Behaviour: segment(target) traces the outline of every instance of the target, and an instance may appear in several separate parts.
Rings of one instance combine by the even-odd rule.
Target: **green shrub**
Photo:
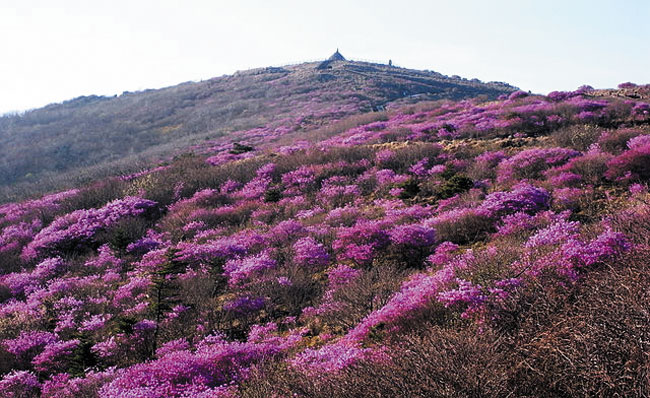
[[[468,177],[464,175],[460,174],[455,174],[441,185],[437,188],[435,194],[438,199],[447,199],[457,194],[465,192],[472,188],[474,185],[474,181]]]

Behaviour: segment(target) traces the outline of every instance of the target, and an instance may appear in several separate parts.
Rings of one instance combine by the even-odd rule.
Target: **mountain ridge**
[[[20,114],[0,117],[0,182],[1,196],[11,199],[27,195],[37,187],[36,192],[53,180],[52,186],[59,186],[62,179],[79,179],[84,172],[92,178],[106,174],[107,170],[134,170],[203,141],[241,130],[265,126],[283,118],[300,116],[336,119],[353,114],[380,110],[392,101],[410,99],[414,101],[438,99],[458,100],[482,95],[492,98],[515,91],[515,87],[499,82],[483,83],[479,81],[445,76],[436,72],[422,71],[366,62],[335,60],[327,69],[317,70],[318,62],[251,69],[198,82],[186,82],[163,88],[124,93],[111,97],[92,95],[79,97]]]

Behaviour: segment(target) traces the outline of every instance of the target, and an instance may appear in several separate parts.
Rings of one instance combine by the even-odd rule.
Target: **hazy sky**
[[[583,84],[599,87],[613,87],[624,81],[650,83],[650,0],[529,0],[458,0],[440,1],[378,0],[264,1],[80,0],[0,0],[0,112],[33,108],[83,95],[96,94],[107,95],[171,85],[190,80],[201,80],[250,68],[301,62],[326,58],[338,47],[345,57],[352,59],[387,62],[390,57],[396,65],[491,81],[504,81],[534,92],[574,89]]]

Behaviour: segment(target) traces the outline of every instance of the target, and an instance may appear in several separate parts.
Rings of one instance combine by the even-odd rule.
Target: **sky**
[[[207,1],[191,0],[80,0],[0,0],[0,113],[30,109],[84,95],[110,95],[207,79],[255,67],[276,66],[325,59],[338,48],[349,59],[387,63],[390,58],[396,66],[432,70],[445,74],[490,81],[503,81],[536,93],[547,93],[554,90],[572,90],[586,83],[599,88],[614,87],[622,82],[650,83],[650,1],[646,0],[472,0],[399,0],[324,0],[318,1],[260,0]]]

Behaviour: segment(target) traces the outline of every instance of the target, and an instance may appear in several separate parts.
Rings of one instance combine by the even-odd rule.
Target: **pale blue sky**
[[[37,107],[82,95],[97,94],[105,95],[171,85],[185,81],[206,79],[244,69],[321,59],[330,55],[338,47],[347,58],[386,62],[390,57],[396,65],[410,68],[435,70],[444,74],[507,82],[533,92],[574,89],[583,84],[611,88],[624,81],[650,83],[650,0],[563,0],[497,0],[411,1],[407,0],[237,1],[160,0],[154,1],[124,0],[101,1],[87,0],[0,0],[0,112]]]

